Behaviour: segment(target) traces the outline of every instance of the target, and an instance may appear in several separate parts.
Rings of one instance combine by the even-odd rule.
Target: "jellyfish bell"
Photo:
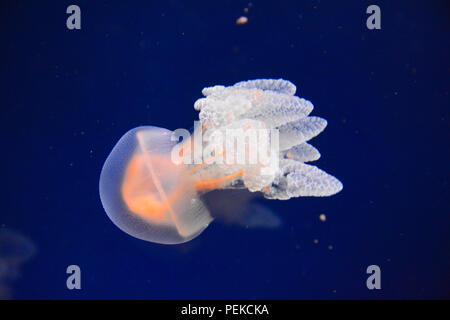
[[[186,242],[197,236],[208,226],[212,219],[208,211],[199,198],[193,181],[186,167],[181,164],[175,164],[171,159],[171,151],[178,142],[172,140],[172,131],[162,128],[150,126],[143,126],[128,131],[115,146],[105,162],[100,177],[100,195],[103,206],[108,216],[117,227],[134,237],[148,241],[166,244],[174,244]]]

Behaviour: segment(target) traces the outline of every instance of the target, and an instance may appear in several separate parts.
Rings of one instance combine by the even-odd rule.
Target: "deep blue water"
[[[252,1],[246,26],[234,25],[249,1],[76,1],[2,1],[0,17],[0,87],[1,211],[0,228],[14,230],[34,242],[35,255],[18,267],[20,275],[8,282],[13,298],[90,299],[139,299],[228,298],[240,299],[357,298],[449,298],[450,279],[449,188],[449,61],[450,9],[445,1]],[[313,114],[328,119],[328,129],[311,141],[323,154],[316,165],[343,181],[344,191],[330,198],[299,198],[286,201],[263,201],[285,222],[280,229],[258,230],[213,223],[197,238],[179,246],[158,245],[132,238],[113,225],[104,212],[98,194],[98,179],[104,161],[118,139],[130,129],[140,125],[153,125],[171,129],[191,128],[198,115],[192,106],[204,87],[218,84],[229,85],[239,81],[258,78],[285,78],[298,85],[298,95],[314,102]],[[82,269],[82,291],[66,289],[66,268],[75,263]],[[382,290],[369,291],[366,287],[366,267],[372,264],[380,265]],[[365,9],[371,4],[380,5],[382,30],[367,30]],[[81,6],[81,30],[66,29],[66,7],[72,3]],[[322,212],[328,217],[324,224],[317,218]]]

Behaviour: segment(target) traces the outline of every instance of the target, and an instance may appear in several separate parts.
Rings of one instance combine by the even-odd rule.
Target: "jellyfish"
[[[101,202],[108,216],[116,226],[133,237],[152,242],[166,244],[176,244],[188,241],[198,236],[214,219],[202,196],[212,191],[242,189],[262,194],[266,199],[287,200],[295,197],[312,196],[321,197],[334,195],[344,188],[339,180],[316,167],[306,163],[319,159],[321,153],[307,142],[323,131],[327,124],[326,120],[315,116],[309,116],[313,109],[312,102],[295,96],[296,88],[291,82],[281,79],[259,79],[239,82],[231,86],[216,86],[204,88],[202,92],[204,97],[197,100],[193,107],[200,113],[192,133],[178,129],[173,131],[155,126],[143,126],[132,129],[123,135],[106,159],[101,172],[99,186]],[[247,215],[246,219],[260,225],[270,218],[274,226],[278,222],[267,212],[252,219]],[[230,196],[224,203],[234,201]]]
[[[2,227],[0,227],[0,300],[5,300],[12,299],[13,287],[14,282],[20,275],[21,266],[32,257],[36,254],[36,246],[29,238],[16,231]]]

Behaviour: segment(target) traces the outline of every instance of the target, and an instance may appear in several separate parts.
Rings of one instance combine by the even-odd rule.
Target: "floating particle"
[[[314,244],[318,244],[319,240],[318,242],[318,239],[315,239],[313,240]]]
[[[248,12],[248,8],[244,8],[243,11],[246,15]]]
[[[329,250],[333,250],[333,246],[331,245],[329,245],[328,248]]]
[[[244,16],[239,17],[236,21],[236,25],[244,25],[248,22],[248,18]]]
[[[320,214],[319,219],[321,220],[319,221],[325,222],[326,220],[326,215],[324,214]]]

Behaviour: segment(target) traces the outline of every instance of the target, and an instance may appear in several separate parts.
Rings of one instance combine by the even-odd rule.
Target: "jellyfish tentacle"
[[[244,173],[242,170],[237,173],[231,175],[225,176],[219,179],[208,181],[201,181],[196,183],[195,186],[197,190],[209,190],[216,189],[220,188],[220,184],[224,182],[229,181],[238,177],[242,176]]]

